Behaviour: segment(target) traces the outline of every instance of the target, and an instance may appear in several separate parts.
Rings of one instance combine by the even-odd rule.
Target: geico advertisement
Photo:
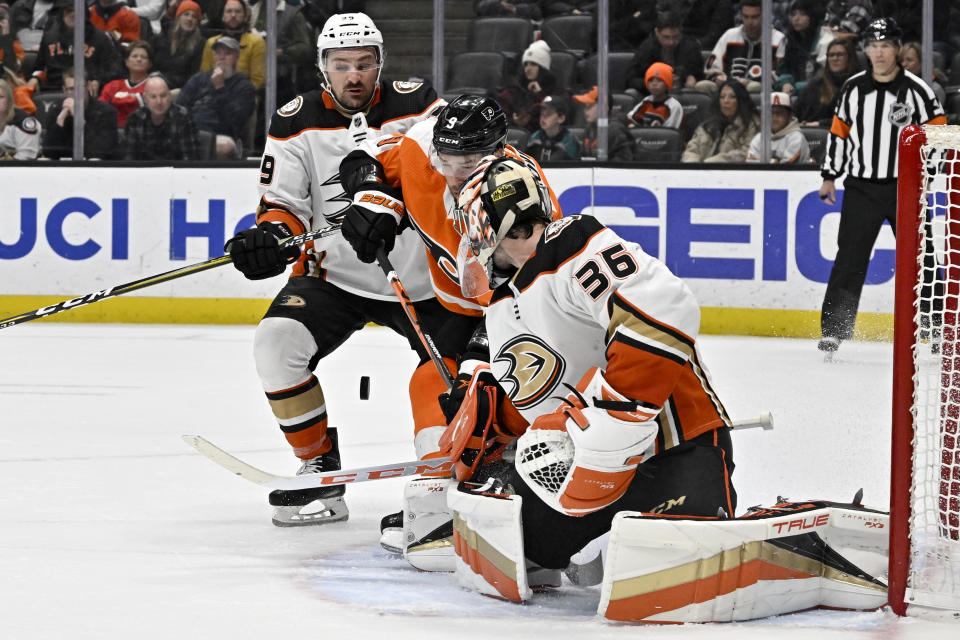
[[[565,214],[591,213],[666,263],[673,272],[687,281],[703,306],[812,310],[819,307],[835,253],[840,204],[826,205],[818,199],[819,175],[814,171],[681,170],[579,168],[546,170]],[[240,229],[253,225],[258,171],[253,168],[222,169],[6,167],[0,201],[0,293],[14,295],[60,294],[70,296],[134,280],[221,256],[224,242]],[[272,297],[282,283],[282,278],[253,282],[226,266],[139,291],[130,295],[251,298]],[[887,312],[892,308],[893,235],[886,226],[877,241],[861,303],[861,310]]]

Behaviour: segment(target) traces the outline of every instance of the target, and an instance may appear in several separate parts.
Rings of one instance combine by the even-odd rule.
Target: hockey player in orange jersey
[[[457,199],[462,184],[475,171],[478,161],[487,154],[512,158],[533,170],[546,182],[536,161],[506,144],[507,120],[499,105],[488,97],[464,95],[455,99],[438,114],[435,122],[420,122],[404,134],[371,141],[347,156],[341,164],[341,178],[347,194],[353,194],[354,207],[345,215],[342,232],[362,262],[373,262],[381,244],[391,253],[399,228],[412,227],[423,241],[433,290],[442,305],[457,315],[459,321],[449,322],[431,337],[452,371],[457,372],[458,361],[472,358],[464,353],[484,350],[485,339],[480,332],[472,341],[471,336],[481,323],[486,298],[464,295],[456,269],[460,232],[455,226]],[[411,379],[411,397],[414,401],[416,451],[419,457],[437,457],[437,443],[448,421],[435,399],[447,390],[432,361],[425,360]],[[431,553],[437,553],[438,541],[450,538],[449,521],[440,481],[413,481],[406,491],[409,498],[420,485],[437,505],[434,519],[420,514],[416,519],[417,531],[405,531],[403,538],[409,541],[410,535]],[[409,528],[412,524],[397,513],[384,519],[382,545],[402,551],[400,543],[391,543],[391,533],[398,540],[400,524]],[[553,192],[549,194],[557,218],[561,213]],[[405,555],[416,564],[415,552],[408,543]],[[427,563],[419,568],[439,568]]]
[[[369,17],[360,13],[332,15],[318,37],[318,64],[324,80],[324,89],[301,95],[279,109],[273,117],[260,168],[257,227],[240,232],[226,244],[234,264],[249,280],[278,276],[293,262],[292,274],[255,330],[254,351],[256,368],[271,409],[294,454],[302,461],[298,475],[341,469],[336,428],[328,428],[326,401],[313,368],[352,334],[371,321],[386,326],[407,338],[412,348],[427,356],[388,284],[377,266],[360,263],[347,243],[338,234],[305,246],[302,252],[296,247],[279,248],[278,239],[339,223],[350,204],[339,183],[339,161],[367,136],[401,133],[445,104],[433,90],[419,83],[380,80],[384,56],[382,35]],[[275,491],[270,494],[274,523],[279,526],[323,524],[348,518],[343,486],[297,491]],[[455,315],[443,308],[433,297],[420,239],[410,230],[398,236],[393,258],[424,327],[433,332]]]

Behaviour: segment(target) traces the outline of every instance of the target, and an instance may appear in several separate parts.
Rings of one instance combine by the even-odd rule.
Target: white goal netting
[[[921,148],[919,167],[922,172],[919,214],[920,230],[916,265],[918,272],[913,308],[915,327],[913,346],[914,383],[912,469],[909,569],[905,601],[910,604],[960,611],[960,266],[960,127],[925,126],[926,142]]]

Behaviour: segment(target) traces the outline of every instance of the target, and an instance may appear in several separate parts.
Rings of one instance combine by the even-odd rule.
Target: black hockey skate
[[[348,519],[349,513],[343,497],[345,493],[345,485],[294,490],[274,490],[269,495],[269,504],[274,507],[273,524],[283,527],[291,526],[319,525]],[[333,444],[331,450],[312,459],[304,461],[297,473],[299,475],[341,470],[341,465],[338,444],[337,429],[331,428],[326,431]]]

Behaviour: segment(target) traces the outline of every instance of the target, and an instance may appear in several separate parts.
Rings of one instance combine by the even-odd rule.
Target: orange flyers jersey
[[[608,383],[618,392],[640,404],[637,413],[658,424],[657,448],[659,452],[730,422],[699,355],[696,342],[700,319],[699,307],[687,286],[660,262],[587,215],[573,215],[549,224],[535,251],[512,279],[496,288],[486,314],[492,371],[516,408],[530,424],[536,417],[554,411],[568,391],[562,382],[574,387],[591,367],[600,366]]]
[[[340,222],[351,202],[340,184],[339,167],[341,159],[358,146],[349,128],[352,119],[338,111],[327,91],[318,90],[299,96],[279,109],[273,117],[262,158],[259,185],[260,205],[257,212],[257,222],[284,222],[295,235]],[[338,233],[306,245],[291,275],[320,277],[343,289],[365,297],[395,302],[395,294],[378,266],[360,262],[352,248]],[[381,82],[372,105],[367,111],[368,139],[403,132],[445,104],[433,91],[419,83],[401,82]],[[421,242],[415,231],[407,230],[398,237],[390,258],[412,300],[423,300],[433,296]]]
[[[456,199],[447,187],[444,176],[434,167],[431,155],[434,119],[416,124],[405,135],[379,139],[368,149],[382,165],[386,182],[402,189],[406,212],[405,219],[417,232],[425,245],[428,266],[434,293],[439,301],[449,310],[464,315],[481,316],[490,294],[479,299],[466,297],[461,291],[456,265],[460,236],[453,226],[453,217],[457,204]],[[519,160],[538,173],[543,183],[547,184],[543,171],[534,159],[507,145],[503,154]],[[555,220],[561,216],[559,204],[554,193],[550,190]]]

